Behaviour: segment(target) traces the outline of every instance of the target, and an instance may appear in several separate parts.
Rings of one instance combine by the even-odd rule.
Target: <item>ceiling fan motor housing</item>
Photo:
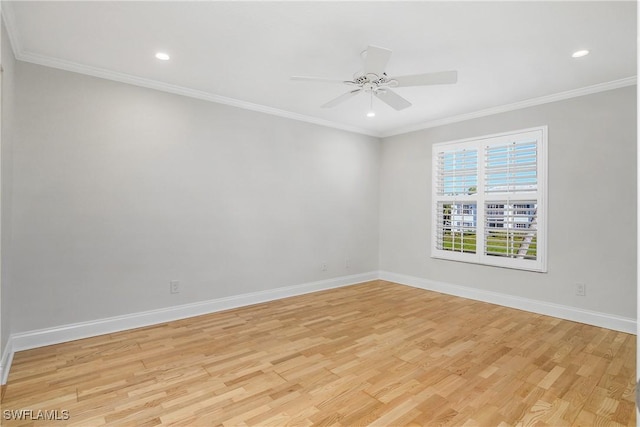
[[[354,81],[351,83],[360,87],[367,92],[384,92],[386,87],[396,87],[398,84],[397,80],[389,78],[386,73],[383,73],[381,77],[373,73],[361,74],[354,76]]]

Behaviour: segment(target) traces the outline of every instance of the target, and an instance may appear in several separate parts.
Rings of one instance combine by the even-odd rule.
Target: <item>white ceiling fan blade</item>
[[[330,108],[335,106],[339,104],[356,95],[362,91],[362,89],[358,89],[348,92],[347,92],[328,102],[321,106],[323,108]]]
[[[387,64],[391,56],[392,52],[391,50],[375,46],[369,46],[366,50],[366,54],[364,62],[364,71],[363,69],[365,75],[371,73],[381,76],[384,72]]]
[[[384,91],[379,91],[375,93],[376,97],[390,106],[396,110],[401,110],[411,106],[412,104],[407,100],[396,93],[389,89],[385,89]]]
[[[291,76],[290,79],[296,81],[306,81],[320,83],[344,83],[348,84],[353,82],[343,80],[333,79],[324,78],[318,77],[296,76]]]
[[[393,77],[398,83],[397,87],[399,87],[429,85],[446,84],[452,84],[457,82],[457,71],[445,71],[441,72],[429,73],[422,74]]]

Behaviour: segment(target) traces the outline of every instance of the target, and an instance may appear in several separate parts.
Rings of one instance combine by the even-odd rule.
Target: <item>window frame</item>
[[[548,160],[547,156],[548,134],[547,125],[446,142],[436,143],[432,145],[431,228],[431,258],[433,258],[538,272],[547,272],[547,236],[548,222],[547,218],[548,206]],[[489,204],[499,205],[508,201],[514,210],[516,206],[526,204],[533,200],[537,202],[536,223],[536,259],[525,259],[517,257],[498,256],[485,254],[485,229],[491,229],[485,222],[485,212]],[[536,189],[519,191],[486,191],[485,184],[485,148],[493,146],[500,146],[529,139],[536,141]],[[451,203],[455,203],[460,205],[475,204],[477,215],[475,231],[476,235],[476,243],[475,252],[468,252],[438,249],[438,234],[444,235],[445,229],[438,226],[440,216],[438,207]],[[476,150],[477,166],[477,186],[474,194],[438,194],[439,154],[462,150]],[[514,225],[513,230],[522,229]]]

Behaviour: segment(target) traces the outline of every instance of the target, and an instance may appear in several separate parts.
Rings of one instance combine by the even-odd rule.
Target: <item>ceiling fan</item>
[[[372,101],[373,95],[396,110],[402,110],[412,105],[409,101],[396,93],[391,88],[401,87],[446,84],[452,84],[457,82],[457,71],[449,71],[390,77],[385,72],[385,68],[391,56],[392,50],[371,45],[361,54],[363,58],[363,70],[355,73],[352,80],[339,80],[316,77],[292,76],[290,80],[330,83],[342,83],[355,88],[325,103],[321,108],[331,108],[361,93],[369,93]],[[373,116],[372,111],[367,115]]]

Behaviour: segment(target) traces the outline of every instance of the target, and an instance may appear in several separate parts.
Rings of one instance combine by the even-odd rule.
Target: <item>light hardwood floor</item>
[[[380,281],[366,283],[149,327],[16,353],[2,403],[3,419],[10,410],[30,409],[36,417],[39,410],[68,410],[69,420],[34,424],[65,425],[234,425],[474,425],[485,426],[530,425],[635,426],[634,388],[636,339],[633,335]],[[31,421],[3,421],[3,425],[33,425]]]

